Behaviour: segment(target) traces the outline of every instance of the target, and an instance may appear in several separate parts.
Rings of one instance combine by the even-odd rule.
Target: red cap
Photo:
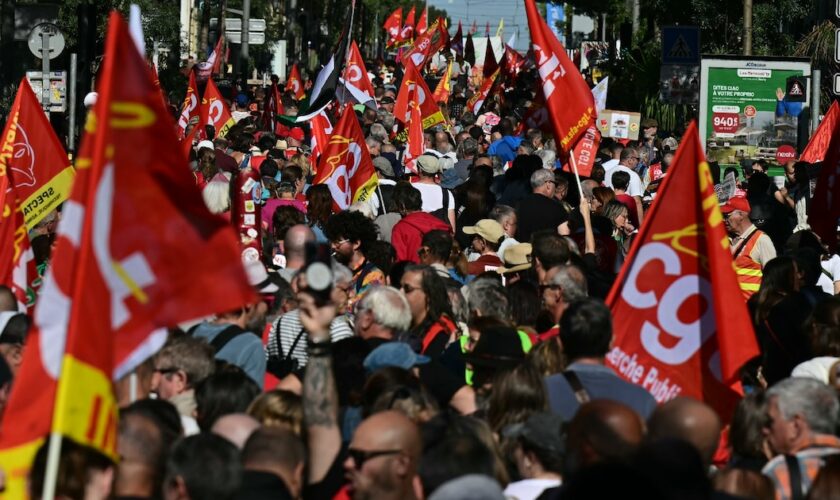
[[[303,143],[305,136],[304,132],[301,128],[297,127],[296,127],[291,129],[288,135],[288,137],[296,140]]]
[[[733,197],[728,200],[726,204],[722,205],[721,208],[722,213],[727,214],[737,210],[749,213],[751,209],[749,203],[745,197],[741,197]]]

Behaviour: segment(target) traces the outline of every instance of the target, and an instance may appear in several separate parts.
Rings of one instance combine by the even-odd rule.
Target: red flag
[[[213,125],[215,132],[214,140],[217,137],[224,137],[232,126],[236,123],[231,114],[226,103],[214,82],[212,78],[210,78],[205,89],[200,110],[200,134],[205,134],[205,125]]]
[[[416,9],[412,6],[404,21],[403,27],[397,40],[396,46],[400,46],[409,44],[413,41],[414,37],[415,11]]]
[[[304,86],[297,64],[293,64],[292,68],[286,84],[285,90],[292,93],[293,97],[297,100],[302,100],[305,96],[305,91]]]
[[[422,119],[422,127],[425,129],[444,122],[445,118],[434,100],[433,95],[416,67],[409,60],[401,85],[394,108],[394,115],[399,122],[405,125],[409,125],[411,118],[411,103],[415,102],[419,105]],[[395,140],[402,142],[407,141],[408,130],[404,129],[395,136]]]
[[[488,20],[486,24],[485,37],[489,39],[490,37],[490,25]]]
[[[840,106],[837,101],[833,101],[829,109],[820,123],[817,129],[800,156],[800,161],[804,161],[810,163],[818,163],[825,159],[831,139],[838,131],[838,119],[840,119]]]
[[[411,119],[408,128],[408,134],[405,154],[403,160],[404,164],[412,173],[417,174],[416,162],[418,157],[424,153],[425,145],[425,139],[422,126],[421,113],[419,106],[413,102],[410,110]]]
[[[451,92],[451,87],[452,61],[450,60],[445,73],[439,82],[434,92],[434,102],[437,103],[443,102],[447,103]]]
[[[492,46],[491,40],[488,36],[487,41],[484,63],[483,64],[483,74],[485,78],[487,78],[494,74],[499,67],[498,63],[495,56],[495,53]]]
[[[414,31],[416,36],[421,35],[427,31],[428,27],[428,12],[426,8],[424,8],[421,13],[420,18],[417,23]]]
[[[838,183],[840,183],[840,135],[827,127],[833,125],[828,122],[828,114],[819,127],[817,134],[826,135],[830,129],[831,133],[824,156],[823,164],[818,177],[814,194],[809,211],[809,222],[815,233],[819,235],[823,242],[833,250],[837,247],[837,223],[840,218],[840,195],[838,195]],[[835,101],[831,109],[835,109],[837,105]],[[810,142],[806,151],[812,147]],[[838,122],[835,116],[834,123]],[[829,130],[821,132],[824,128]],[[814,150],[818,149],[814,146]]]
[[[57,433],[116,457],[117,410],[111,380],[124,376],[161,346],[167,335],[166,327],[221,311],[229,311],[253,300],[254,296],[243,271],[237,241],[227,222],[209,213],[172,132],[174,126],[154,86],[151,73],[128,32],[127,25],[118,14],[112,12],[98,89],[99,99],[89,119],[78,160],[80,166],[70,199],[64,204],[53,261],[44,283],[20,371],[13,387],[0,432],[0,461],[8,474],[7,495],[22,499],[26,474],[37,446],[48,432]]]
[[[468,110],[477,115],[485,102],[499,75],[499,69],[497,68],[495,72],[490,77],[485,78],[480,89],[472,95],[465,106]]]
[[[388,36],[386,44],[387,48],[393,46],[399,39],[402,28],[402,7],[398,7],[386,20],[384,26]]]
[[[505,62],[504,67],[508,75],[515,78],[522,70],[526,63],[526,59],[514,49],[507,44],[505,47]]]
[[[744,363],[759,354],[750,317],[734,272],[727,236],[709,168],[704,156],[696,126],[694,122],[688,128],[675,158],[607,301],[616,320],[613,347],[606,360],[620,376],[650,391],[659,403],[680,396],[687,396],[702,400],[711,405],[727,422],[741,394],[739,371]],[[676,205],[682,207],[678,212],[669,209]]]
[[[533,0],[525,0],[526,8],[533,48],[535,52],[543,93],[556,134],[557,144],[565,155],[594,121],[596,113],[594,101],[590,89],[569,57],[562,45],[553,34],[539,13]]]
[[[184,101],[180,117],[178,121],[178,126],[181,132],[181,137],[185,136],[189,124],[195,118],[196,127],[200,122],[200,110],[195,71],[190,71],[189,80]]]
[[[579,175],[587,177],[591,176],[591,171],[594,165],[601,138],[601,134],[594,124],[589,126],[587,131],[575,145],[572,150],[571,154],[574,155],[575,163]],[[573,171],[570,163],[563,166],[565,171]]]
[[[36,291],[35,280],[40,277],[35,266],[34,258],[26,226],[23,221],[22,211],[18,208],[17,195],[10,179],[10,172],[5,169],[0,169],[0,283],[9,287],[12,291],[20,307],[29,310],[35,299]]]
[[[317,174],[312,184],[327,184],[332,194],[334,210],[338,211],[346,209],[353,202],[369,200],[379,182],[359,124],[352,106],[346,106],[338,123],[323,150]]]
[[[471,67],[475,65],[476,58],[474,44],[472,34],[468,32],[466,39],[464,50],[464,54],[463,59],[470,64]]]
[[[272,82],[271,86],[268,90],[265,100],[262,119],[264,129],[274,131],[276,122],[277,121],[276,116],[279,114],[284,114],[285,112],[277,82]]]
[[[477,20],[474,20],[469,32],[470,36],[471,35],[476,33],[478,29],[477,24]]]
[[[208,64],[212,66],[211,73],[212,75],[216,75],[222,73],[222,65],[224,58],[222,52],[224,41],[224,35],[221,35],[217,41],[213,51],[207,61]]]
[[[445,30],[442,20],[438,18],[425,33],[417,37],[413,47],[403,55],[402,60],[404,66],[407,66],[409,61],[416,66],[418,70],[422,70],[430,59],[444,46],[448,37]]]
[[[314,116],[310,122],[311,136],[311,148],[310,163],[312,167],[312,171],[317,174],[317,168],[319,160],[324,148],[333,132],[333,127],[331,122],[325,111],[321,111],[320,113]]]
[[[349,82],[364,93],[366,93],[370,98],[374,98],[374,90],[371,82],[358,46],[353,39],[350,49],[345,71],[345,80]]]

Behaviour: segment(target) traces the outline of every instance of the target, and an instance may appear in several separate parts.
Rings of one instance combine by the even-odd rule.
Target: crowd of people
[[[840,481],[838,374],[840,350],[840,258],[808,228],[811,166],[791,162],[781,186],[768,177],[766,164],[713,173],[719,182],[734,174],[738,188],[722,205],[736,269],[762,353],[742,370],[745,394],[731,419],[724,419],[703,402],[683,397],[658,405],[649,392],[622,379],[605,364],[616,321],[604,302],[680,145],[677,139],[660,135],[655,120],[644,119],[640,141],[603,140],[591,175],[580,180],[562,167],[555,141],[521,119],[533,99],[530,70],[477,116],[464,108],[471,93],[464,74],[443,106],[450,121],[425,132],[425,151],[412,174],[403,163],[405,145],[393,140],[396,84],[374,78],[377,108],[356,110],[379,181],[373,197],[336,212],[329,186],[315,183],[306,127],[264,126],[262,108],[266,89],[242,88],[232,101],[235,124],[225,136],[196,143],[191,155],[196,182],[210,211],[230,218],[232,183],[243,168],[260,173],[261,255],[243,262],[260,300],[172,330],[164,348],[115,385],[121,406],[118,433],[119,463],[66,438],[62,444],[57,494],[63,498],[164,498],[171,499],[346,498],[512,499],[589,498],[832,498]],[[29,321],[7,288],[0,290],[0,404],[4,404],[21,362]],[[38,453],[29,478],[32,498],[40,498],[46,466],[45,446]],[[286,113],[297,113],[296,102],[284,94]]]

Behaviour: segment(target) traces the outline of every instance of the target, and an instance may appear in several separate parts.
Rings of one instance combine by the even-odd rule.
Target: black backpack
[[[440,187],[442,195],[442,208],[430,212],[430,214],[448,224],[450,223],[448,215],[449,205],[449,190],[442,187]]]

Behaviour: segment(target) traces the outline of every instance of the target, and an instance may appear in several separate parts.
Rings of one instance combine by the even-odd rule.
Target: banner
[[[609,77],[606,77],[601,80],[593,87],[592,92],[593,97],[595,104],[597,113],[599,113],[606,108],[606,104],[608,92],[608,81]]]
[[[352,106],[346,106],[341,117],[328,141],[324,146],[317,174],[313,180],[313,184],[326,184],[331,191],[334,209],[338,211],[347,209],[350,204],[359,201],[368,201],[379,183],[365,140]]]
[[[405,53],[402,58],[403,67],[407,67],[411,63],[421,71],[433,56],[444,47],[448,35],[441,19],[437,19],[429,28],[428,31],[417,37],[412,48]]]
[[[64,204],[53,260],[43,285],[21,367],[11,393],[0,430],[0,465],[7,474],[6,497],[25,498],[26,477],[35,451],[48,433],[61,434],[116,459],[117,410],[112,381],[127,374],[164,344],[170,326],[218,312],[231,310],[255,300],[241,264],[239,247],[228,222],[208,212],[173,132],[175,125],[161,101],[150,70],[128,32],[127,24],[117,13],[111,13],[102,70],[98,79],[98,102],[88,117],[78,159],[80,166],[70,199]]]
[[[727,422],[741,394],[740,370],[744,363],[759,354],[750,316],[737,281],[727,236],[708,164],[704,157],[696,126],[693,122],[684,135],[676,156],[645,219],[607,301],[615,318],[613,347],[607,357],[607,364],[625,379],[646,389],[661,403],[679,396],[696,398],[710,404]]]
[[[215,131],[215,135],[212,139],[219,137],[224,137],[230,129],[236,122],[233,118],[224,99],[215,84],[212,78],[209,78],[205,89],[200,110],[200,133],[205,134],[204,126],[208,125],[212,125]]]

